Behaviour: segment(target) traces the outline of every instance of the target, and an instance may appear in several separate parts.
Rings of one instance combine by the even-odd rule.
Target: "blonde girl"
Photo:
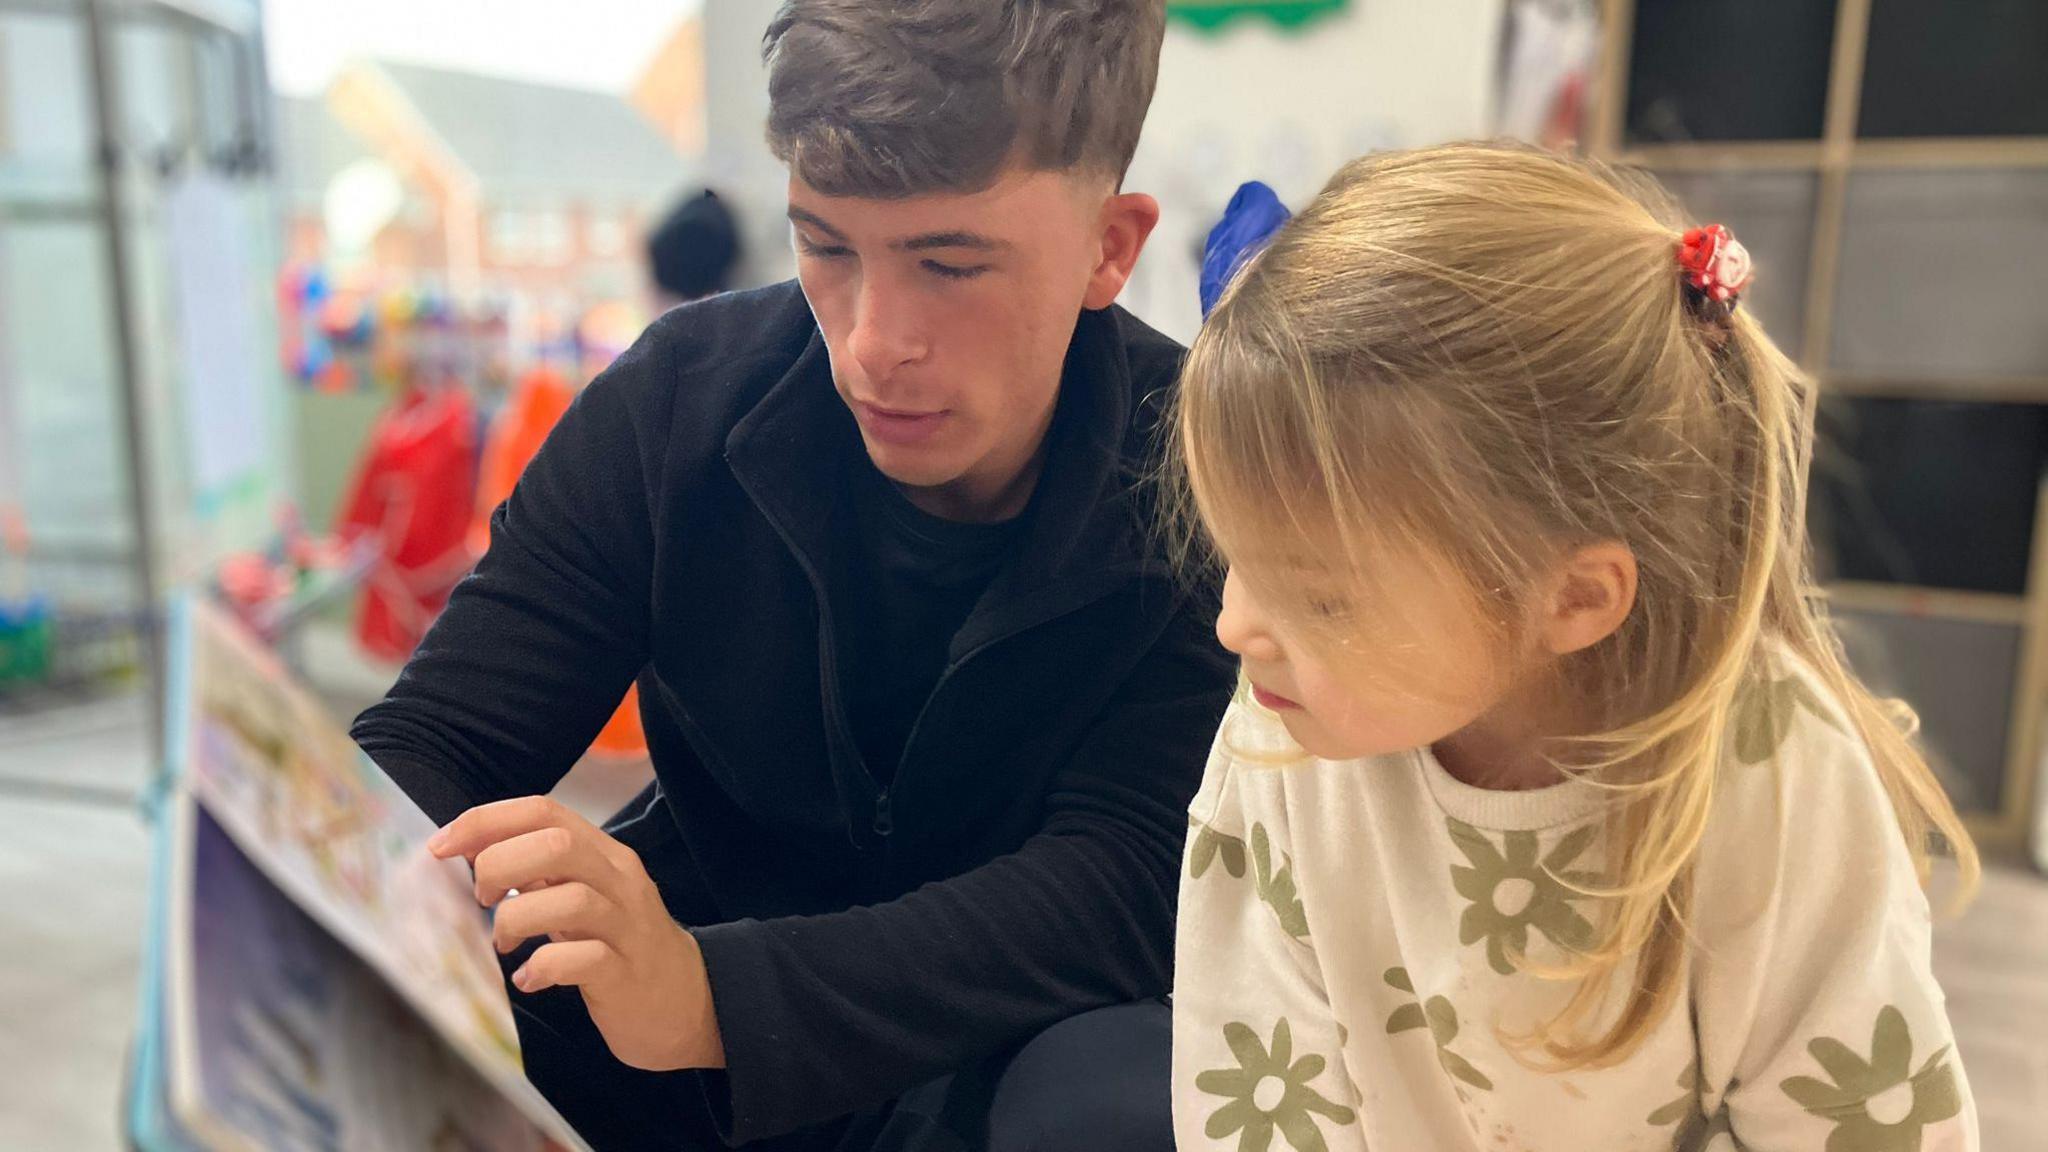
[[[1373,1149],[1377,1152],[1616,1152],[1631,1149],[1886,1151],[1977,1148],[1974,1110],[1929,960],[1928,859],[1937,847],[1956,857],[1960,891],[1975,881],[1976,855],[1898,708],[1876,698],[1848,669],[1812,588],[1802,513],[1811,436],[1811,387],[1740,304],[1749,258],[1726,229],[1689,227],[1653,184],[1586,162],[1514,146],[1460,145],[1355,161],[1242,271],[1194,344],[1179,395],[1177,496],[1205,551],[1229,566],[1219,636],[1242,659],[1246,686],[1226,719],[1193,810],[1178,941],[1174,1077],[1177,1138],[1183,1150]]]

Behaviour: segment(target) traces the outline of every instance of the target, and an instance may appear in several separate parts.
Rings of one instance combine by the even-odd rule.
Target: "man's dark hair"
[[[1131,161],[1153,95],[1164,31],[1164,0],[786,0],[767,30],[763,46],[769,74],[769,143],[796,176],[825,195],[894,198],[934,192],[973,192],[989,187],[1012,165],[1036,171],[1089,171],[1119,182]]]

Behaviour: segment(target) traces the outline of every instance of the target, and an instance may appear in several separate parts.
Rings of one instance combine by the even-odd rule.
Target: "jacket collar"
[[[994,581],[957,639],[955,656],[1066,611],[1150,569],[1140,513],[1125,458],[1133,407],[1133,382],[1116,311],[1082,312],[1070,343],[1041,476],[1026,512],[1022,546]],[[817,330],[789,370],[735,426],[726,441],[726,461],[763,514],[776,526],[823,596],[834,547],[835,515],[847,462],[864,450],[855,421],[833,388],[826,343]]]

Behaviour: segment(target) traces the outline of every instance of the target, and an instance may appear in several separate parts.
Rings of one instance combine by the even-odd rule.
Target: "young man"
[[[356,739],[445,828],[436,851],[470,859],[508,961],[529,1075],[599,1147],[1134,1150],[1170,1148],[1167,987],[1186,806],[1232,682],[1205,603],[1178,584],[1155,547],[1144,483],[1181,350],[1113,306],[1158,216],[1154,200],[1119,190],[1152,94],[1164,20],[1160,0],[787,1],[768,31],[772,144],[786,163],[800,283],[718,298],[669,313],[579,399],[495,519],[491,549],[385,700],[358,721]],[[636,676],[658,783],[602,832],[545,799]]]

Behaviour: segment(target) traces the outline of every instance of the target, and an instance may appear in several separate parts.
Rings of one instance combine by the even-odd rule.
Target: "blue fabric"
[[[1266,243],[1292,215],[1270,187],[1258,180],[1241,185],[1227,206],[1222,218],[1207,237],[1200,280],[1200,295],[1203,317],[1211,312],[1239,268]]]

